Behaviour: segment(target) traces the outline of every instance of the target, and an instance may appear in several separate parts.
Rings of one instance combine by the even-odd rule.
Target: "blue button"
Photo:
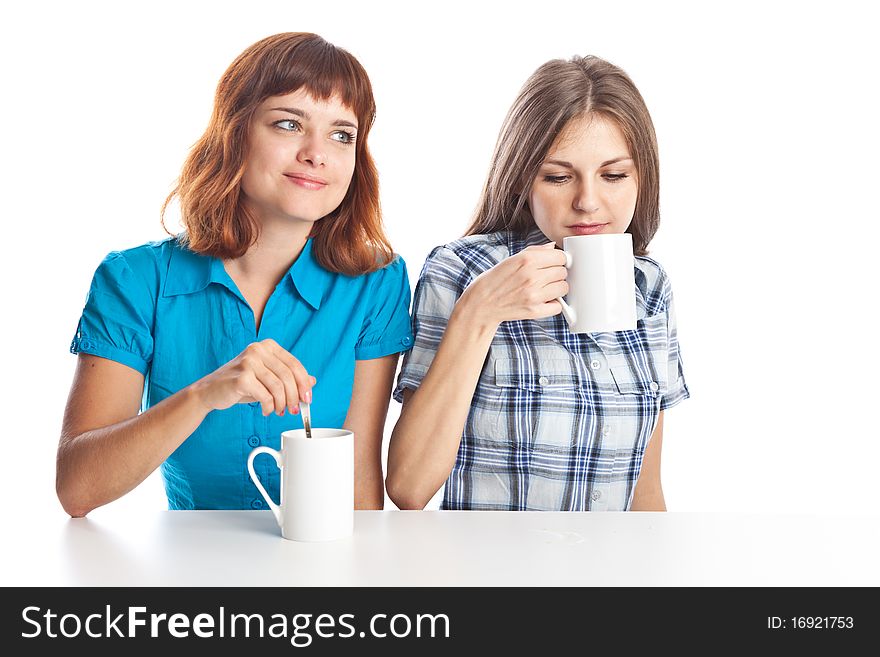
[[[260,443],[260,439],[257,435],[253,435],[248,438],[248,444],[252,447],[256,447],[261,444]]]
[[[261,509],[263,508],[264,504],[263,500],[258,499],[254,499],[251,503],[251,507],[256,510]]]
[[[412,342],[412,338],[408,336],[401,340],[401,343],[405,346],[409,346]]]

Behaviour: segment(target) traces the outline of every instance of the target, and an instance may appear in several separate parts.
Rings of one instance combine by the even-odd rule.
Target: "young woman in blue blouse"
[[[188,157],[170,200],[178,199],[185,231],[176,237],[109,254],[96,270],[71,349],[79,358],[65,413],[57,460],[57,494],[66,512],[78,517],[129,492],[160,466],[171,509],[259,509],[264,502],[248,476],[247,456],[258,444],[279,448],[281,431],[300,427],[299,402],[310,402],[313,426],[344,427],[355,433],[355,507],[382,508],[384,497],[381,462],[383,428],[399,352],[410,348],[409,285],[404,261],[394,255],[381,226],[377,173],[366,144],[375,111],[370,80],[355,57],[311,33],[282,33],[254,43],[233,62],[219,81],[209,126]],[[280,472],[270,458],[254,464],[267,489],[278,496]]]
[[[414,348],[405,356],[394,397],[404,404],[389,447],[387,485],[389,496],[401,508],[423,508],[445,483],[442,509],[577,510],[666,510],[659,472],[664,411],[689,396],[682,373],[670,283],[661,266],[645,254],[659,223],[658,155],[653,125],[642,97],[624,71],[597,57],[547,61],[525,83],[502,128],[476,215],[465,237],[433,250],[423,267],[413,301]],[[575,335],[568,330],[557,299],[568,292],[562,240],[571,235],[627,232],[633,235],[638,323],[636,330]]]

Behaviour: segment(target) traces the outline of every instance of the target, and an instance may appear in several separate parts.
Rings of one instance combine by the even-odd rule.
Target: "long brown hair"
[[[348,52],[311,33],[279,33],[256,42],[239,55],[222,76],[216,90],[213,112],[205,133],[192,147],[175,187],[163,204],[161,215],[163,228],[165,213],[175,195],[179,199],[186,246],[195,252],[220,258],[236,258],[244,254],[259,236],[259,225],[243,203],[241,181],[246,164],[249,126],[256,109],[267,97],[286,94],[304,88],[317,99],[325,100],[336,94],[357,116],[359,127],[352,181],[340,206],[315,223],[311,233],[315,258],[325,269],[350,275],[357,275],[381,268],[393,260],[393,251],[383,229],[379,200],[378,173],[367,146],[367,138],[375,117],[375,104],[370,80],[360,63]]]
[[[526,81],[508,113],[502,126],[476,212],[466,235],[483,234],[507,230],[523,235],[535,225],[527,205],[528,193],[542,163],[555,140],[571,120],[586,113],[598,114],[615,122],[623,134],[638,173],[639,187],[633,219],[627,231],[632,234],[635,255],[645,255],[659,224],[659,165],[657,144],[653,123],[643,98],[627,74],[620,68],[595,56],[576,56],[568,60],[556,59],[543,64]]]

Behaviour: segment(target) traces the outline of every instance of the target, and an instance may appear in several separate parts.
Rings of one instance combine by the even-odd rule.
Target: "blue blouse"
[[[351,399],[356,360],[368,360],[408,350],[413,345],[409,312],[410,288],[405,262],[399,257],[381,270],[355,277],[324,270],[314,258],[311,239],[269,298],[257,333],[253,312],[219,259],[196,254],[180,244],[175,237],[108,254],[95,273],[70,351],[112,359],[145,375],[143,411],[234,359],[252,342],[271,338],[294,355],[316,379],[311,407],[313,427],[342,427]],[[300,415],[264,416],[257,402],[210,412],[199,426],[161,466],[170,509],[261,509],[265,504],[247,472],[247,458],[252,449],[263,444],[279,450],[281,432],[303,427]],[[255,469],[268,492],[278,501],[281,473],[271,458],[255,459]]]

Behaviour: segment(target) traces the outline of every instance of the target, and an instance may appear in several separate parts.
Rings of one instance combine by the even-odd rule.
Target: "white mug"
[[[562,311],[571,331],[575,333],[606,332],[635,329],[637,322],[632,237],[630,233],[569,236],[563,239],[563,246],[566,257],[566,265],[570,270],[567,279],[569,286],[568,299],[558,298],[562,306]]]
[[[353,533],[354,480],[353,433],[348,430],[313,428],[311,438],[307,437],[304,429],[286,431],[281,434],[281,451],[263,446],[255,448],[248,457],[248,470],[252,480],[274,514],[285,539],[300,541],[328,541],[347,537]],[[280,505],[276,505],[270,498],[255,472],[253,465],[254,459],[260,453],[271,454],[281,471]]]

